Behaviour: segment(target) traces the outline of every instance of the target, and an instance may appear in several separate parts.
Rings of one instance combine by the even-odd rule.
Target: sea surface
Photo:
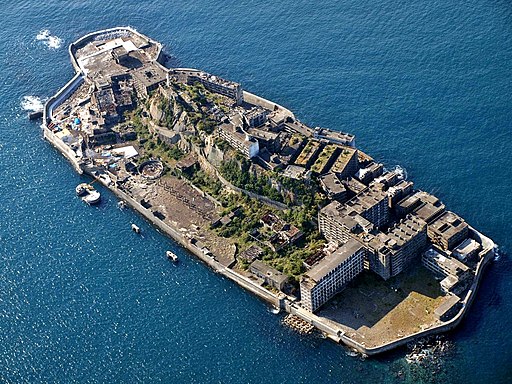
[[[508,383],[512,382],[512,263],[507,250],[512,249],[510,216],[512,207],[512,3],[508,0],[355,0],[293,1],[87,0],[5,1],[0,10],[0,376],[0,382],[17,383],[57,382],[64,383],[164,382],[169,383]],[[435,193],[452,209],[499,244],[501,257],[487,269],[476,302],[461,326],[447,337],[456,345],[450,355],[441,359],[445,371],[410,366],[404,359],[404,349],[364,361],[346,355],[346,349],[326,340],[299,336],[281,325],[281,315],[272,314],[266,305],[231,282],[215,274],[131,211],[117,209],[115,196],[100,187],[104,199],[100,207],[87,207],[74,194],[74,187],[84,180],[56,150],[43,140],[39,123],[27,121],[26,113],[65,84],[73,74],[67,51],[68,44],[90,31],[126,24],[164,43],[172,65],[199,68],[242,83],[246,89],[290,108],[304,123],[355,133],[358,146],[390,167],[401,165],[419,188]],[[168,262],[163,252],[172,248],[182,260],[178,266]],[[136,223],[144,230],[141,237],[130,232],[130,223]]]

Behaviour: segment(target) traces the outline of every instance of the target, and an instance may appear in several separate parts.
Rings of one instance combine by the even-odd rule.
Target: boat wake
[[[21,102],[21,106],[23,110],[30,112],[38,112],[43,110],[44,102],[47,100],[36,96],[28,95],[30,96],[24,96]]]
[[[58,49],[62,46],[63,40],[57,36],[51,34],[49,30],[45,29],[39,32],[36,36],[36,40],[41,42],[49,48],[52,49]]]

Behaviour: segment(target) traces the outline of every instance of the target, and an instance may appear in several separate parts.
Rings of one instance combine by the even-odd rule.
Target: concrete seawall
[[[494,243],[488,238],[471,228],[474,236],[480,238],[485,247],[482,258],[478,264],[475,273],[475,278],[465,297],[462,301],[463,305],[461,309],[452,319],[437,326],[400,338],[396,340],[377,347],[367,347],[346,336],[342,328],[337,328],[333,325],[329,325],[321,318],[304,310],[297,306],[291,306],[288,311],[309,322],[319,329],[327,333],[328,337],[338,342],[341,342],[354,349],[369,356],[380,354],[405,345],[410,342],[419,338],[426,337],[450,331],[457,327],[463,319],[474,300],[485,268],[494,257]]]
[[[69,97],[84,81],[84,78],[81,73],[76,73],[74,77],[59,90],[55,95],[48,99],[44,106],[43,111],[43,125],[49,124],[53,116],[53,111]]]
[[[87,34],[83,36],[74,42],[70,44],[68,50],[71,60],[73,66],[76,72],[81,72],[81,69],[76,59],[75,54],[77,50],[84,46],[88,43],[96,39],[101,36],[110,34],[113,36],[116,34],[122,35],[127,33],[131,33],[136,35],[143,39],[147,40],[154,44],[158,47],[157,54],[155,60],[160,65],[164,68],[161,62],[163,56],[162,51],[162,46],[159,42],[155,41],[144,35],[140,33],[133,28],[128,26],[122,27],[117,27],[105,29]]]
[[[279,109],[283,111],[293,118],[295,118],[294,114],[288,109],[274,102],[268,100],[259,96],[243,90],[244,99],[246,102],[271,110]]]
[[[155,216],[151,210],[145,208],[137,201],[125,192],[114,185],[106,185],[117,197],[124,201],[145,219],[166,235],[173,239],[205,263],[217,273],[233,281],[275,307],[281,308],[299,317],[313,325],[333,340],[339,343],[343,343],[367,355],[374,355],[385,352],[403,345],[414,339],[452,330],[460,323],[474,300],[485,267],[494,256],[492,241],[471,228],[475,237],[480,239],[484,247],[483,256],[476,269],[475,277],[469,290],[462,301],[462,308],[452,319],[439,325],[376,347],[371,348],[359,343],[345,335],[345,327],[333,321],[316,315],[307,311],[295,303],[295,298],[289,297],[282,293],[276,294],[266,289],[254,281],[225,266],[215,260],[215,256],[208,256],[195,246],[178,230]],[[165,69],[161,62],[164,57],[161,44],[152,40],[129,27],[117,27],[94,32],[84,36],[73,43],[69,47],[69,52],[72,64],[76,72],[75,76],[51,98],[45,104],[43,112],[43,136],[67,158],[79,174],[86,173],[92,176],[89,170],[83,167],[81,159],[77,158],[76,153],[52,132],[47,126],[53,118],[53,111],[81,85],[85,80],[84,76],[75,55],[79,48],[102,35],[132,33],[157,45],[157,50],[155,62]],[[281,110],[293,118],[293,113],[287,109],[275,103],[243,90],[244,99],[249,103],[273,110]],[[225,186],[235,191],[243,193],[261,201],[278,209],[288,209],[286,205],[280,203],[236,187],[223,178],[214,167],[216,175]],[[207,159],[200,154],[200,161],[211,166]]]
[[[219,263],[212,257],[207,256],[199,249],[191,244],[187,238],[176,229],[154,216],[150,210],[145,208],[138,202],[122,190],[112,186],[105,186],[109,189],[119,198],[127,203],[131,208],[135,210],[153,225],[157,227],[160,231],[174,240],[201,260],[216,272],[235,282],[275,307],[279,307],[282,297],[271,292],[244,276],[243,276]]]

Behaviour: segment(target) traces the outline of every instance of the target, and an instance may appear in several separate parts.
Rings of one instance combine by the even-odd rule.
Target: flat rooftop
[[[350,239],[349,241],[340,247],[335,251],[329,255],[327,255],[317,264],[310,270],[305,274],[312,279],[317,282],[319,281],[327,275],[337,267],[361,249],[363,248],[363,245],[354,239]]]

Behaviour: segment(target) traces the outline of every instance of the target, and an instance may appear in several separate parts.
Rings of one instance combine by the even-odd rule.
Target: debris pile
[[[288,326],[292,329],[303,335],[308,335],[312,333],[314,329],[314,326],[306,321],[294,315],[290,314],[289,314],[282,319],[283,324],[284,324]]]

